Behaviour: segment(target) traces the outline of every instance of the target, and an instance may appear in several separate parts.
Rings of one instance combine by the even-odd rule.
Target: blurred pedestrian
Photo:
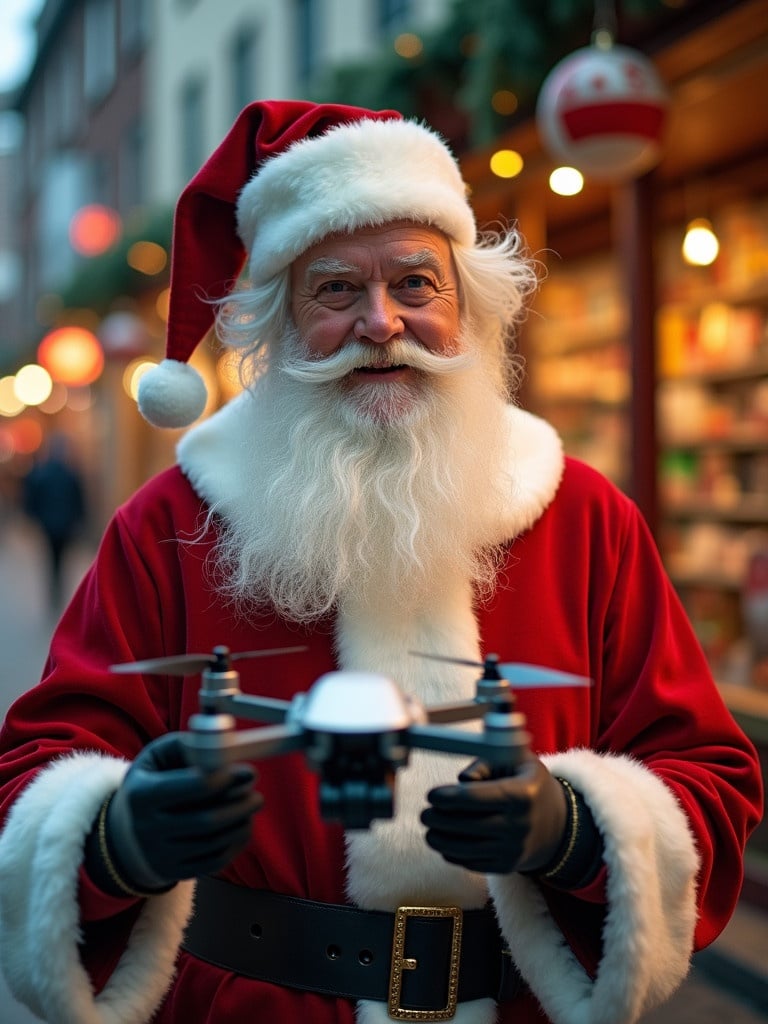
[[[85,490],[80,472],[70,457],[68,441],[65,435],[55,434],[50,439],[46,454],[36,462],[23,480],[22,493],[22,506],[25,513],[37,525],[43,536],[46,548],[49,596],[51,607],[59,608],[63,594],[63,570],[65,557],[83,527],[86,517]]]

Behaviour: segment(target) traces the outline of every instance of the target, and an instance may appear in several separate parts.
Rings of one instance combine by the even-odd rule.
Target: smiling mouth
[[[405,364],[396,364],[398,365],[376,366],[370,366],[358,367],[355,372],[364,374],[383,375],[394,373],[407,368]]]

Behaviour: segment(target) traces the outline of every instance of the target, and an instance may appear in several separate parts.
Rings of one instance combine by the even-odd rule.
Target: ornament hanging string
[[[594,46],[602,50],[609,50],[615,41],[617,33],[617,19],[616,6],[614,0],[595,0],[595,11],[591,41]]]

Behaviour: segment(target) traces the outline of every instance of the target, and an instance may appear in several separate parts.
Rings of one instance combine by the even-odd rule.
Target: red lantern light
[[[98,340],[92,332],[78,326],[65,326],[48,333],[40,344],[37,354],[37,362],[47,369],[53,380],[74,387],[80,387],[90,384],[100,376],[104,366],[104,353]]]
[[[72,218],[69,228],[69,237],[73,248],[81,255],[88,257],[98,256],[105,252],[119,239],[122,228],[121,221],[117,212],[101,204],[90,204],[80,209]]]
[[[536,113],[538,125],[545,144],[555,157],[576,167],[590,178],[619,181],[644,173],[657,163],[661,155],[661,141],[667,104],[666,90],[653,65],[645,56],[629,48],[612,45],[608,48],[586,47],[576,51],[558,63],[547,77],[540,92]]]

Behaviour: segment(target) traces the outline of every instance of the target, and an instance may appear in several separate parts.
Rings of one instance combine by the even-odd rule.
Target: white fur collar
[[[257,401],[251,392],[243,392],[211,417],[190,429],[180,441],[177,451],[179,465],[199,495],[224,517],[241,497],[246,452],[251,445],[258,444]],[[499,540],[513,538],[533,525],[553,499],[562,478],[564,459],[560,438],[548,423],[514,406],[508,406],[506,410],[509,444],[509,466],[514,488],[500,528]]]

